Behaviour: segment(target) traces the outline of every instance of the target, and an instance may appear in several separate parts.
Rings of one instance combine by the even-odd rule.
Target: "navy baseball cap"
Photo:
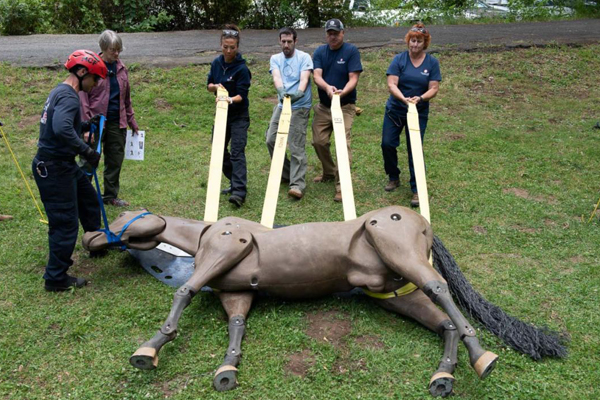
[[[326,22],[325,26],[325,30],[327,31],[332,30],[336,31],[340,31],[344,30],[344,26],[342,22],[338,19],[331,19]]]

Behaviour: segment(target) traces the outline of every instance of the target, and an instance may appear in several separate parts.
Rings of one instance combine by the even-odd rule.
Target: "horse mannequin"
[[[158,365],[158,354],[163,345],[175,339],[179,320],[183,311],[203,286],[207,285],[216,290],[229,319],[230,342],[224,361],[216,372],[213,382],[217,391],[230,390],[237,385],[237,368],[241,355],[241,343],[245,330],[245,322],[255,294],[260,291],[275,297],[294,299],[314,298],[359,288],[378,294],[404,290],[409,294],[374,300],[380,305],[395,313],[410,317],[441,336],[445,343],[444,353],[430,381],[429,390],[433,396],[449,396],[452,392],[459,339],[466,346],[472,366],[480,378],[485,378],[494,369],[498,356],[480,346],[475,330],[455,305],[446,281],[428,262],[434,238],[430,224],[419,214],[407,208],[392,206],[370,212],[352,221],[309,223],[271,230],[257,223],[234,217],[224,218],[211,225],[196,221],[150,214],[132,223],[123,234],[121,241],[129,248],[145,250],[166,242],[195,256],[195,270],[190,279],[176,291],[171,311],[162,327],[130,357],[130,362],[135,368],[152,369]],[[103,232],[87,232],[84,237],[84,247],[89,250],[97,250],[109,246]],[[122,213],[110,227],[113,232],[120,232],[128,221],[144,211]]]

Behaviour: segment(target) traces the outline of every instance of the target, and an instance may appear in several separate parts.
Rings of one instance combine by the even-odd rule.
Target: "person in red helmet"
[[[88,92],[97,85],[99,79],[105,79],[107,75],[106,65],[96,53],[88,50],[77,50],[71,54],[65,64],[70,75],[52,90],[45,103],[40,120],[40,132],[37,152],[32,163],[32,171],[46,211],[48,221],[49,257],[44,276],[46,291],[64,291],[74,287],[82,287],[88,283],[85,279],[68,275],[67,271],[73,263],[71,258],[77,238],[80,222],[86,232],[98,230],[100,226],[100,209],[96,193],[90,181],[76,163],[75,158],[78,154],[85,158],[92,166],[97,167],[101,156],[82,139],[79,92]]]

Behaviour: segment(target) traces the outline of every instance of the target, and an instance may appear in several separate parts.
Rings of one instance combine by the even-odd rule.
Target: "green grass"
[[[490,300],[524,320],[571,333],[572,340],[568,359],[535,362],[503,346],[491,333],[479,332],[484,345],[502,357],[490,378],[482,382],[468,365],[467,354],[461,345],[455,387],[456,399],[593,399],[600,398],[598,364],[600,351],[598,217],[585,224],[599,196],[600,132],[592,127],[600,119],[599,44],[574,48],[550,47],[498,52],[438,53],[444,79],[432,107],[425,145],[433,227],[475,287]],[[179,338],[164,347],[157,371],[139,371],[129,366],[128,357],[159,328],[169,312],[174,290],[151,278],[126,253],[114,252],[104,259],[91,260],[78,244],[71,272],[91,280],[90,286],[72,293],[50,294],[43,291],[42,275],[47,256],[47,227],[38,222],[39,216],[2,139],[0,143],[0,213],[15,215],[13,221],[0,223],[0,399],[281,399],[428,398],[427,385],[444,348],[438,337],[412,321],[389,314],[366,299],[328,299],[292,303],[266,299],[257,301],[249,316],[239,377],[240,388],[224,394],[212,390],[212,377],[228,345],[226,319],[217,299],[209,294],[199,294],[181,318]],[[139,126],[147,132],[146,162],[125,161],[121,194],[134,208],[146,207],[159,214],[201,219],[204,213],[214,99],[205,89],[206,66],[169,69],[145,69],[132,65],[133,102]],[[399,149],[402,187],[387,194],[379,144],[386,92],[385,71],[394,54],[388,51],[363,53],[364,70],[359,82],[359,106],[365,110],[353,125],[353,179],[358,215],[391,204],[409,205],[405,141]],[[35,150],[40,110],[49,91],[66,76],[63,71],[17,68],[0,64],[0,121],[37,197],[29,165]],[[222,197],[220,213],[259,221],[269,166],[264,137],[273,104],[274,92],[266,63],[249,61],[254,80],[251,90],[251,121],[248,144],[249,193],[246,205],[238,211]],[[282,187],[276,220],[280,224],[343,220],[342,206],[333,202],[333,184],[312,184],[320,166],[311,146],[307,146],[309,159],[307,196],[300,202],[289,200]],[[336,345],[310,338],[308,314],[329,311],[350,322],[349,333]],[[303,378],[288,373],[288,358],[304,350],[311,360]],[[109,220],[120,212],[109,207]]]

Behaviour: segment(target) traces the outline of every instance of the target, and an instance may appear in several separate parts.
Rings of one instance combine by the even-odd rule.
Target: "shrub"
[[[41,0],[0,0],[0,33],[4,35],[25,35],[35,33],[38,31],[43,10]]]

